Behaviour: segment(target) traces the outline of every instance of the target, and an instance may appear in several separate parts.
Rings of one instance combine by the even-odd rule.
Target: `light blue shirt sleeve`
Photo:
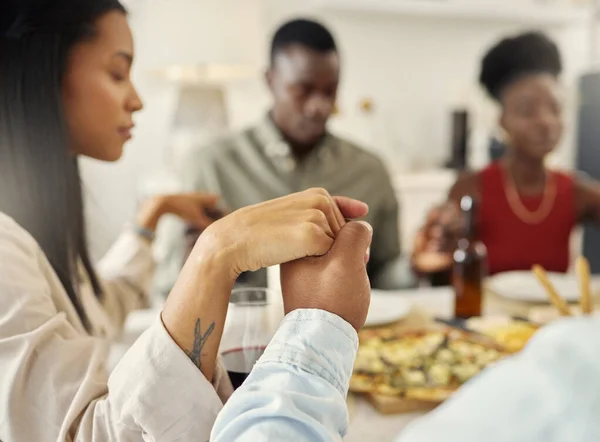
[[[489,369],[464,387],[448,402],[401,433],[396,442],[421,442],[425,441],[450,442],[583,442],[600,441],[600,318],[581,318],[561,321],[540,331],[522,353]]]
[[[219,415],[212,432],[211,441],[246,441],[250,442],[287,440],[294,441],[340,441],[347,431],[348,421],[346,398],[358,343],[357,333],[348,323],[336,315],[320,310],[297,310],[286,316],[273,339],[245,382],[231,397]]]

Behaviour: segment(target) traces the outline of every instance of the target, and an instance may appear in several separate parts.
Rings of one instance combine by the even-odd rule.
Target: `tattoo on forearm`
[[[192,351],[188,353],[188,355],[194,364],[201,370],[201,362],[202,350],[207,340],[213,332],[215,325],[214,321],[210,326],[203,335],[201,331],[200,318],[198,318],[195,325],[194,336],[194,340],[193,347]]]

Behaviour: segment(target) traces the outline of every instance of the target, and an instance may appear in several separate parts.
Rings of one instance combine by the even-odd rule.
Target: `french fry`
[[[578,275],[581,296],[580,299],[580,304],[581,310],[583,315],[587,315],[591,314],[593,309],[592,304],[591,292],[590,283],[590,268],[588,260],[585,257],[579,256],[576,261],[576,271]]]
[[[539,265],[533,265],[532,271],[535,276],[546,291],[549,297],[551,302],[559,312],[563,316],[571,316],[571,312],[567,304],[562,297],[558,294],[556,290],[550,281],[545,270]]]

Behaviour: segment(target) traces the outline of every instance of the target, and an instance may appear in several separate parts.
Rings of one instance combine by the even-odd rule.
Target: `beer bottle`
[[[477,239],[477,204],[471,196],[464,196],[460,202],[461,213],[464,224],[462,234],[458,242],[457,247],[453,255],[454,267],[452,281],[456,296],[455,307],[455,317],[464,319],[475,316],[480,316],[482,311],[483,289],[484,279],[487,272],[487,252],[485,246]]]

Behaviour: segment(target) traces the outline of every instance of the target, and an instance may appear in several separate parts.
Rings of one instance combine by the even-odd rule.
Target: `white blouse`
[[[222,367],[218,365],[212,386],[170,337],[159,318],[133,345],[109,376],[106,366],[111,340],[118,337],[128,312],[146,306],[148,291],[154,268],[150,245],[132,232],[124,232],[97,268],[103,283],[103,299],[97,300],[88,281],[81,281],[80,297],[91,323],[91,336],[84,328],[65,290],[40,247],[30,235],[10,218],[0,212],[0,442],[85,441],[208,441],[211,428],[223,402],[232,392],[231,384]]]

